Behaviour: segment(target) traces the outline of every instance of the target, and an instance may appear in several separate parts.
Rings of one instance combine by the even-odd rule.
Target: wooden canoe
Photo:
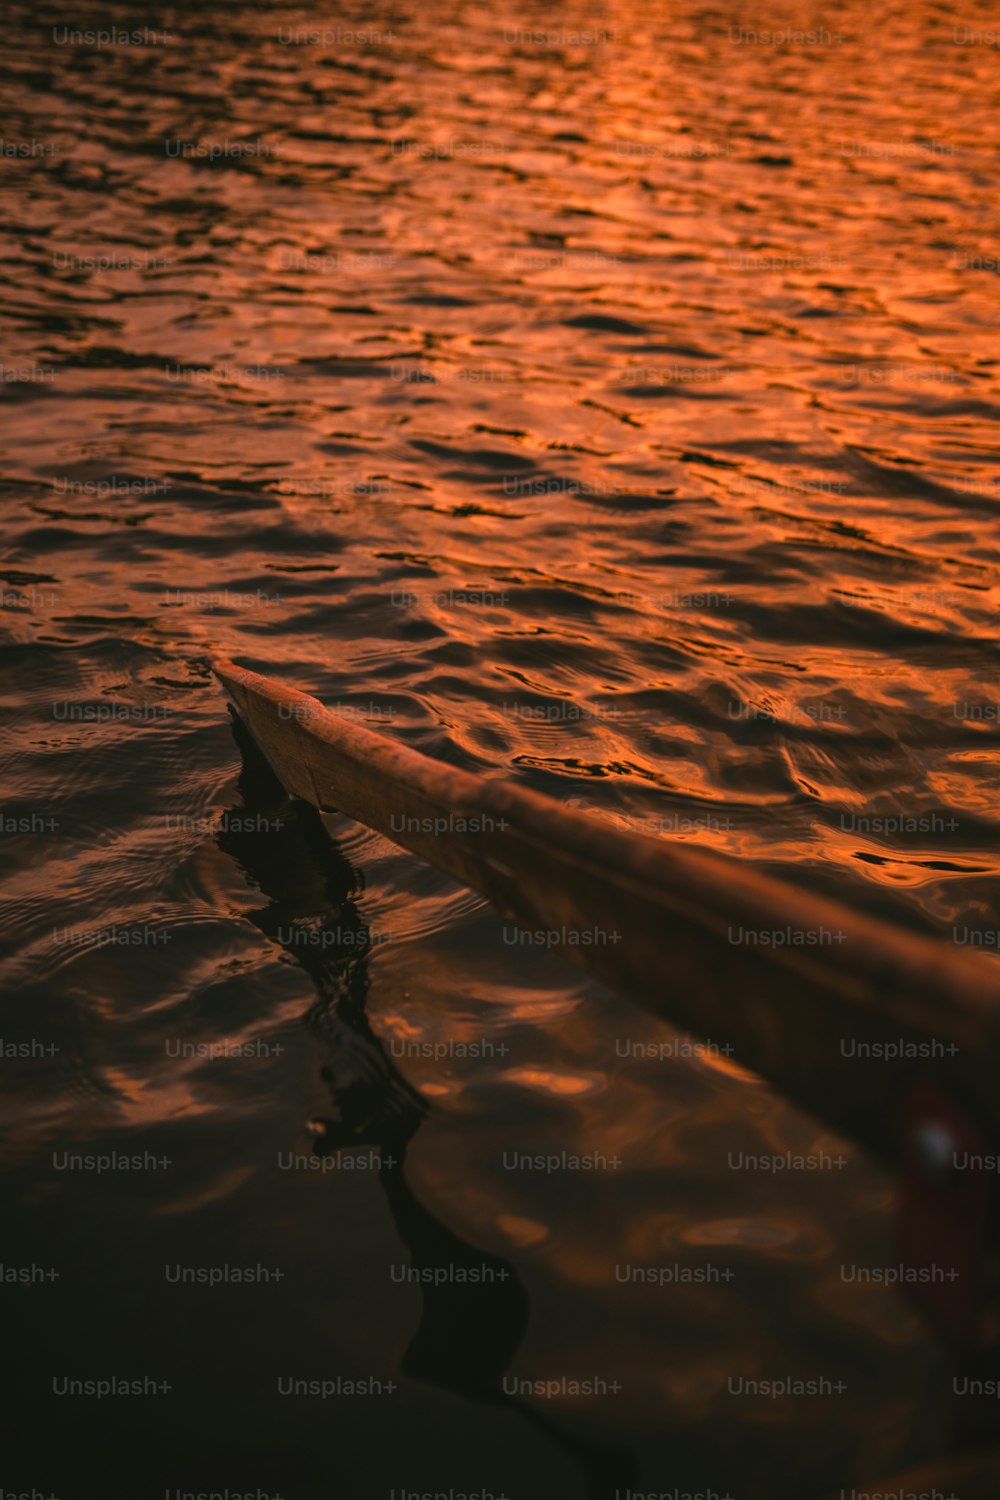
[[[898,1167],[904,1150],[901,1138],[914,1084],[927,1079],[975,1122],[975,1138],[1000,1140],[1000,966],[982,954],[896,928],[761,873],[741,861],[689,845],[618,831],[517,784],[477,776],[434,760],[324,708],[315,698],[219,658],[211,666],[287,791],[325,811],[335,810],[369,826],[484,896],[529,940],[553,946],[613,987],[688,1032],[724,1048],[806,1110]]]

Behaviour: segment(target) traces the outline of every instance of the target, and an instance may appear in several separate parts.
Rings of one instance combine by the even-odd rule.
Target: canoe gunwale
[[[967,1103],[985,1133],[1000,1141],[995,1062],[1000,1061],[1000,969],[976,952],[949,948],[943,940],[905,931],[755,870],[728,855],[612,828],[530,789],[445,764],[325,708],[315,697],[218,658],[211,665],[285,788],[325,811],[335,810],[366,824],[486,897],[513,921],[561,930],[601,913],[628,937],[615,952],[564,948],[569,958],[690,1034],[732,1044],[735,1057],[812,1112],[882,1156],[896,1157],[908,1089],[928,1074]],[[852,1035],[864,1042],[952,1045],[957,1054],[932,1066],[877,1062],[856,1100],[834,1099],[837,1043]],[[393,816],[414,822],[490,820],[496,830],[441,836],[392,828]],[[784,931],[801,940],[766,948],[732,945],[734,924],[745,931]],[[823,930],[844,935],[827,946],[805,940]],[[865,1108],[880,1118],[863,1128],[860,1117]],[[737,987],[732,1004],[717,992]],[[666,996],[667,974],[677,981]]]

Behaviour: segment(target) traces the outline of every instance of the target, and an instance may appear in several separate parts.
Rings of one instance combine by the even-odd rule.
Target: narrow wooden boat
[[[1000,1095],[996,1083],[1000,1044],[1000,970],[982,955],[892,927],[715,853],[614,830],[517,785],[480,777],[431,759],[326,709],[314,698],[220,658],[211,666],[286,790],[324,811],[336,810],[377,830],[487,898],[512,922],[668,1021],[731,1052],[817,1119],[881,1157],[899,1176],[898,1243],[902,1289],[951,1354],[954,1366],[978,1383],[954,1389],[985,1394],[952,1401],[952,1445],[961,1450],[994,1444],[997,1432],[995,1391],[1000,1389],[997,1252]],[[1000,1457],[995,1449],[950,1459],[878,1489],[885,1494],[958,1486],[967,1500],[996,1494]]]
[[[696,1037],[709,1039],[827,1123],[898,1167],[910,1151],[933,1174],[949,1149],[999,1139],[1000,967],[984,955],[894,927],[761,873],[746,863],[686,844],[620,832],[522,787],[436,762],[324,707],[315,698],[219,658],[211,666],[286,789],[322,810],[336,810],[377,830],[490,900],[531,941],[556,948],[610,985]]]

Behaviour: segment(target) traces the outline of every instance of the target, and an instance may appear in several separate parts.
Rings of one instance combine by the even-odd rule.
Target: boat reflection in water
[[[248,920],[295,959],[313,980],[318,996],[304,1019],[328,1056],[320,1072],[332,1098],[330,1115],[310,1122],[314,1152],[323,1155],[365,1146],[378,1153],[378,1177],[421,1296],[422,1316],[401,1364],[402,1373],[467,1399],[499,1406],[515,1412],[581,1467],[589,1500],[606,1500],[638,1483],[638,1466],[630,1452],[585,1439],[539,1413],[530,1403],[504,1391],[504,1377],[527,1329],[531,1304],[513,1264],[458,1237],[419,1201],[406,1180],[406,1152],[430,1107],[399,1073],[367,1019],[369,932],[355,905],[356,874],[328,836],[318,812],[303,802],[289,799],[235,712],[232,726],[244,760],[238,786],[244,804],[222,819],[217,842],[267,898],[267,905],[247,913]],[[308,930],[310,941],[295,941]]]

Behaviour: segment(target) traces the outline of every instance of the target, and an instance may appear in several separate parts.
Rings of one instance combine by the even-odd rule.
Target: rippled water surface
[[[7,1083],[5,1160],[27,1217],[9,1259],[58,1269],[59,1279],[11,1295],[31,1339],[22,1381],[48,1443],[25,1450],[25,1481],[95,1494],[81,1475],[128,1476],[124,1493],[253,1486],[291,1497],[384,1497],[392,1487],[580,1497],[635,1489],[800,1497],[874,1479],[939,1447],[947,1376],[913,1316],[891,1293],[845,1280],[842,1265],[892,1263],[890,1181],[719,1054],[693,1053],[667,1028],[522,943],[482,903],[374,834],[292,807],[239,745],[204,658],[212,650],[278,675],[428,753],[538,788],[599,818],[725,850],[896,921],[969,943],[997,928],[997,650],[997,52],[986,7],[852,3],[822,15],[632,0],[517,11],[429,0],[359,14],[225,4],[75,15],[14,0],[4,21],[3,407],[3,1034],[33,1052]],[[171,1392],[131,1401],[52,1397],[52,1378],[162,1378]],[[220,1288],[170,1282],[163,1267],[274,1267],[281,1280]],[[734,1394],[740,1378],[842,1381],[841,1394],[777,1401]],[[283,1396],[279,1380],[391,1379],[383,1397]],[[829,1167],[792,1176],[734,1170],[741,1153],[828,1153]],[[400,1267],[488,1267],[488,1291],[403,1284]],[[510,1153],[600,1153],[611,1164],[589,1172],[510,1170]],[[64,1154],[152,1153],[146,1170],[74,1170]],[[597,1393],[497,1393],[509,1381],[604,1381]],[[71,31],[150,27],[142,45],[97,46]],[[663,1286],[622,1279],[627,1266],[669,1268]],[[310,1156],[314,1116],[340,1153]],[[761,32],[799,27],[815,40],[763,41]]]

